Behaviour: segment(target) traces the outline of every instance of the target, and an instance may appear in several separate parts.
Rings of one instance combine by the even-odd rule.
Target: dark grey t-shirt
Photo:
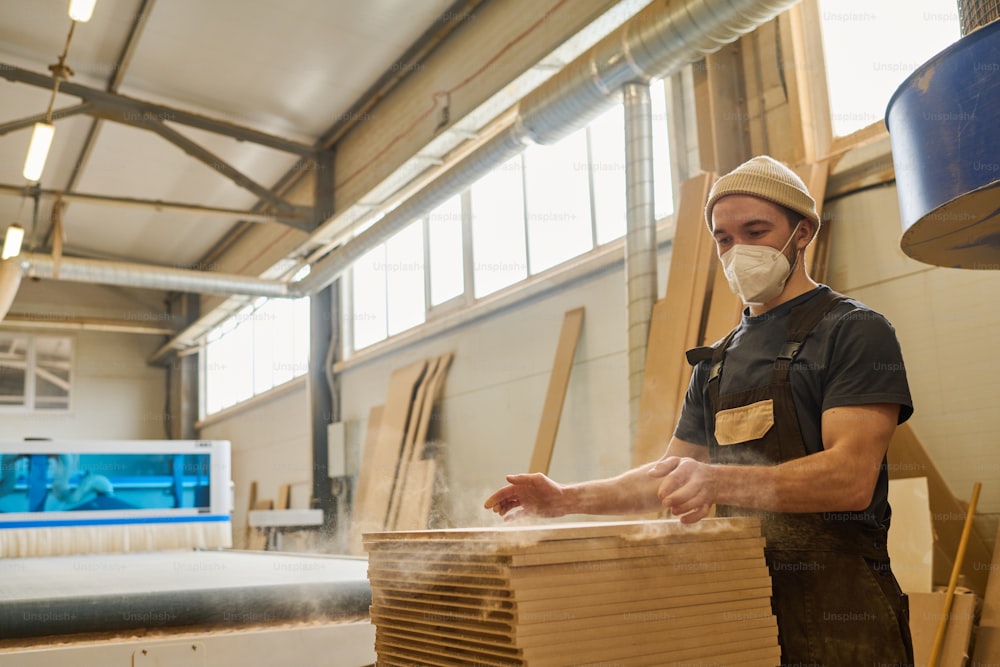
[[[804,342],[790,372],[791,387],[804,444],[808,453],[822,452],[821,419],[823,411],[834,407],[882,403],[900,404],[899,423],[903,423],[913,411],[901,350],[893,328],[883,316],[854,299],[838,303],[821,321]],[[768,384],[771,380],[774,361],[785,338],[791,309],[830,289],[823,285],[759,316],[750,316],[745,309],[740,327],[729,348],[721,377],[720,394],[732,393]],[[715,435],[706,429],[705,411],[710,409],[704,390],[711,362],[701,362],[693,371],[680,419],[674,433],[677,438],[706,447]],[[879,476],[871,506],[854,517],[870,525],[888,526],[889,510],[887,500],[888,476],[884,465]]]

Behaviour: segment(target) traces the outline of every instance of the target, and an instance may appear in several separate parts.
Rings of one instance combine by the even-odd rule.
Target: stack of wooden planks
[[[396,370],[391,376],[385,404],[371,408],[357,485],[354,495],[351,532],[348,547],[349,553],[362,554],[362,534],[371,531],[421,529],[427,527],[431,507],[436,466],[435,457],[425,447],[435,404],[440,392],[453,355],[449,354],[423,361]]]
[[[687,527],[675,520],[553,524],[536,526],[377,533],[365,535],[372,595],[371,618],[376,627],[376,649],[379,667],[410,665],[456,666],[463,665],[540,667],[589,664],[644,665],[707,664],[776,666],[780,660],[776,621],[770,608],[770,582],[758,520],[714,518]]]

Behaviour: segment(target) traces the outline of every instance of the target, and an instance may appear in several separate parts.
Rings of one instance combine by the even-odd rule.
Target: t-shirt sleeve
[[[708,444],[705,429],[704,383],[708,370],[709,362],[702,362],[693,368],[689,385],[685,396],[681,414],[673,435],[677,438],[693,444],[707,446]]]
[[[823,411],[834,407],[883,403],[900,404],[898,423],[902,423],[909,418],[913,410],[901,349],[892,326],[882,315],[870,310],[856,309],[843,316],[837,325],[830,354],[822,407]]]

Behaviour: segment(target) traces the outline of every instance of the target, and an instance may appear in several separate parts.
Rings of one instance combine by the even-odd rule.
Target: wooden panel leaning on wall
[[[353,554],[363,554],[362,538],[365,533],[381,531],[398,527],[401,521],[415,528],[426,528],[433,485],[433,462],[425,463],[425,444],[434,404],[437,399],[452,357],[450,353],[441,357],[420,361],[392,372],[386,399],[377,420],[373,420],[374,410],[370,417],[353,505],[348,551]]]

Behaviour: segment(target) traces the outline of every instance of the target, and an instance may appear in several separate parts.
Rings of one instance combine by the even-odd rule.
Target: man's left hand
[[[669,456],[658,461],[649,471],[649,476],[662,478],[657,494],[663,508],[671,511],[673,515],[679,517],[682,523],[694,523],[708,515],[716,497],[716,485],[713,467],[692,458]]]

